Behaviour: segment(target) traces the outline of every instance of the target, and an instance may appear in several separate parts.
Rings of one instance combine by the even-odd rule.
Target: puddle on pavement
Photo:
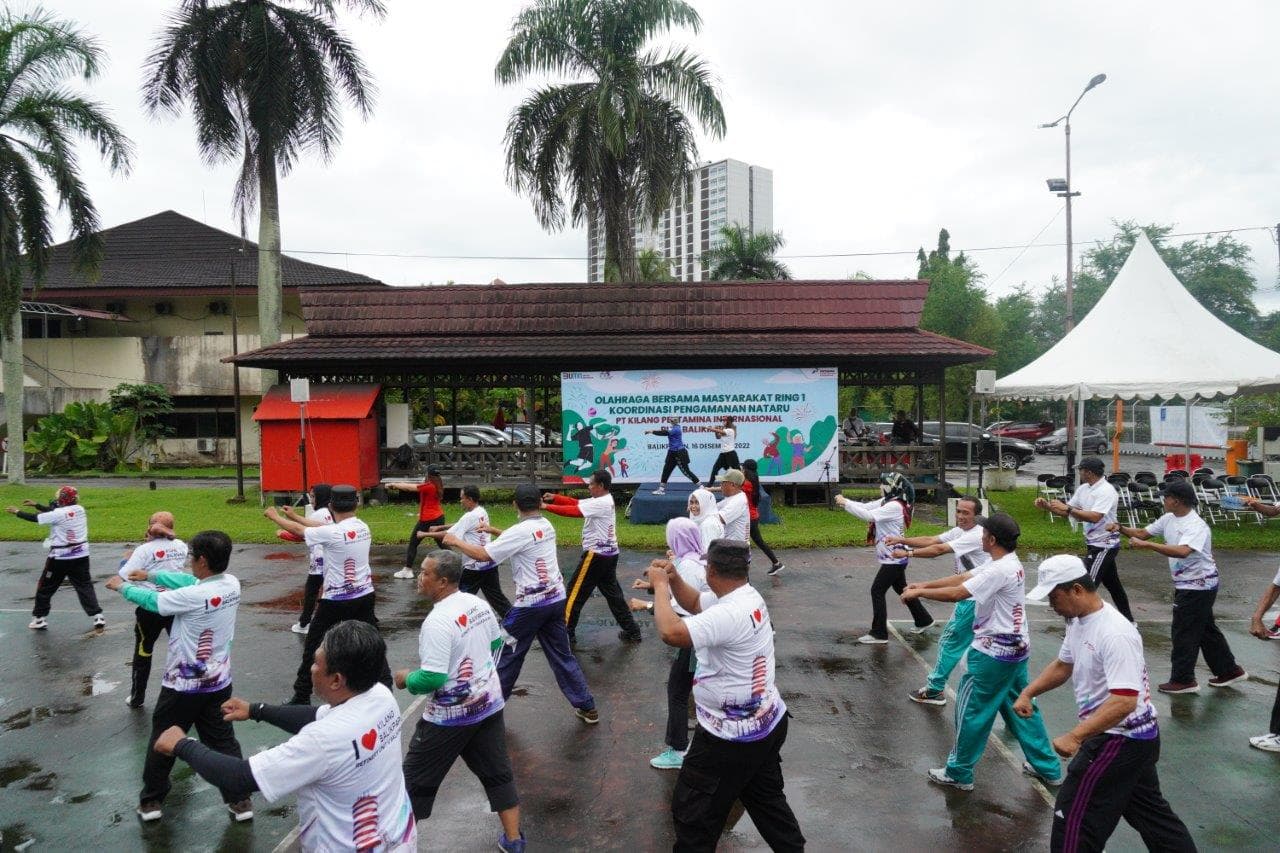
[[[32,761],[25,759],[19,759],[0,767],[0,788],[5,788],[14,783],[25,780],[40,771],[41,767]]]
[[[58,716],[77,714],[84,710],[84,706],[77,704],[57,706],[41,706],[24,709],[0,721],[0,730],[9,731],[24,729],[39,721]]]
[[[271,552],[263,555],[261,559],[269,561],[288,561],[303,560],[306,556],[305,552],[289,552],[282,551],[278,552]]]
[[[65,796],[60,794],[54,797],[50,802],[55,805],[74,804],[80,804],[86,802],[94,796],[96,792],[87,792],[82,794]]]
[[[284,611],[298,610],[301,606],[303,595],[302,588],[293,592],[287,593],[268,600],[243,605],[251,608]]]
[[[121,682],[107,680],[101,671],[90,676],[88,675],[82,677],[82,683],[81,696],[97,696],[114,692]]]

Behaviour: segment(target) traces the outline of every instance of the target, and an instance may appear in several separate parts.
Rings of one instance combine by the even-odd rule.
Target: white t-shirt
[[[496,564],[510,558],[513,578],[516,588],[515,607],[536,607],[563,601],[566,595],[563,579],[558,566],[555,529],[545,517],[538,515],[525,518],[506,530],[486,547],[486,551]]]
[[[949,545],[953,553],[955,565],[955,574],[962,574],[969,571],[977,571],[989,564],[992,558],[982,548],[983,528],[976,525],[967,531],[955,526],[937,537],[938,541]]]
[[[685,619],[697,658],[693,692],[699,724],[710,734],[728,741],[758,741],[768,736],[786,712],[786,707],[775,685],[774,635],[766,605],[757,591],[747,583],[719,599],[709,590],[700,597],[701,612]]]
[[[577,506],[584,519],[582,535],[582,547],[584,551],[591,551],[602,556],[614,556],[620,553],[616,536],[616,509],[612,493],[597,497],[591,497],[579,500]]]
[[[750,521],[748,500],[745,492],[739,492],[734,495],[726,497],[717,503],[717,511],[724,528],[724,538],[745,542],[749,541],[749,527]]]
[[[241,596],[240,583],[236,577],[224,572],[179,589],[166,589],[157,595],[157,611],[162,616],[175,616],[169,634],[166,667],[162,682],[163,686],[182,693],[204,693],[217,691],[231,683],[231,649],[234,636],[236,615]]]
[[[727,427],[723,429],[723,434],[720,438],[720,452],[725,454],[733,452],[736,452],[735,442],[736,438],[736,430],[732,427]]]
[[[999,661],[1013,663],[1027,660],[1029,656],[1029,635],[1025,617],[1025,598],[1024,571],[1017,554],[1011,552],[997,560],[993,560],[977,574],[962,583],[964,588],[969,591],[975,603],[972,648]]]
[[[1083,720],[1095,711],[1109,696],[1111,691],[1134,691],[1137,695],[1137,706],[1131,714],[1107,732],[1139,740],[1149,740],[1158,737],[1157,713],[1150,701],[1150,690],[1141,637],[1134,625],[1122,616],[1111,604],[1104,602],[1101,610],[1083,617],[1068,620],[1064,640],[1058,654],[1060,660],[1073,666],[1072,677],[1079,718]]]
[[[273,803],[296,792],[300,831],[299,840],[302,851],[369,850],[378,853],[416,849],[416,828],[405,786],[400,750],[401,714],[393,695],[383,684],[375,683],[370,689],[337,706],[324,705],[318,709],[316,719],[284,743],[249,758],[250,769],[264,798]]]
[[[1272,582],[1274,586],[1280,587],[1280,570],[1278,570],[1276,575]]]
[[[323,575],[325,570],[324,551],[323,545],[316,544],[309,548],[309,560],[308,575]],[[326,525],[334,523],[331,511],[326,507],[319,509],[313,509],[308,512],[307,518],[320,521]]]
[[[456,537],[471,545],[487,548],[490,541],[490,534],[480,529],[489,525],[489,517],[485,508],[481,505],[477,505],[465,513],[448,529],[447,533]],[[496,567],[496,563],[489,561],[478,561],[463,555],[463,564],[465,569],[479,571],[492,569]]]
[[[684,583],[695,589],[701,594],[710,591],[707,584],[705,564],[703,560],[692,556],[688,556],[675,561],[676,570]],[[692,615],[679,605],[673,594],[670,599],[673,609],[678,615],[685,617]]]
[[[134,570],[172,572],[184,572],[189,547],[180,539],[159,538],[146,541],[135,548],[129,558],[122,562],[118,573],[124,580],[129,580],[129,573]],[[158,591],[164,590],[159,585],[144,581],[131,581],[137,586]]]
[[[1219,574],[1212,552],[1210,529],[1196,511],[1192,510],[1180,518],[1168,512],[1144,528],[1150,534],[1162,537],[1167,545],[1187,545],[1193,550],[1184,558],[1169,557],[1168,562],[1175,588],[1183,590],[1205,590],[1216,589],[1219,584]]]
[[[726,536],[724,523],[718,513],[713,513],[705,517],[700,517],[695,520],[698,525],[701,544],[703,553],[707,552],[712,541]]]
[[[305,545],[321,547],[325,578],[321,598],[328,600],[349,600],[372,594],[374,590],[369,562],[371,534],[367,525],[357,517],[351,516],[341,521],[320,527],[309,527],[305,529]]]
[[[477,723],[500,710],[504,702],[495,663],[493,644],[500,636],[497,619],[489,605],[475,595],[459,591],[436,603],[422,624],[419,639],[420,667],[428,672],[445,673],[449,679],[427,698],[422,718],[430,723],[445,726],[462,726]]]
[[[76,559],[89,556],[87,516],[83,507],[79,505],[71,505],[52,509],[48,512],[38,513],[36,517],[37,523],[50,526],[50,554],[53,559],[64,560]]]
[[[1109,549],[1119,546],[1120,536],[1118,532],[1107,532],[1106,525],[1117,522],[1117,512],[1119,497],[1113,485],[1105,480],[1099,480],[1092,485],[1082,483],[1078,485],[1068,501],[1068,506],[1087,511],[1102,513],[1102,518],[1095,522],[1083,522],[1085,541],[1087,546],[1091,547]]]
[[[846,512],[875,525],[875,542],[877,561],[883,565],[907,565],[909,557],[895,558],[892,554],[894,547],[885,544],[885,538],[890,536],[901,537],[904,532],[906,508],[899,500],[885,502],[883,498],[865,502],[845,501],[842,505]]]

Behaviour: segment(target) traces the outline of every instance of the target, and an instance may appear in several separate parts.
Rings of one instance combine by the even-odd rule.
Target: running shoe
[[[944,691],[940,690],[932,690],[927,687],[923,687],[908,694],[911,701],[921,704],[940,706],[945,705],[947,701]]]
[[[497,843],[498,849],[507,853],[523,853],[526,849],[526,840],[522,831],[518,839],[508,839],[504,832],[500,832]]]
[[[128,708],[135,709],[142,708],[144,704],[144,697],[136,697],[131,694],[126,699],[126,704]]]
[[[227,804],[228,811],[236,822],[244,822],[253,820],[254,814],[251,800],[246,799],[233,803]]]
[[[1266,632],[1266,639],[1271,640],[1280,640],[1280,626],[1274,626]]]
[[[100,632],[106,629],[106,622],[105,618],[102,614],[98,614],[93,617],[93,626],[96,631]]]
[[[657,495],[665,495],[665,487],[660,486],[655,488],[652,494]]]
[[[888,644],[888,638],[880,638],[870,634],[866,634],[858,637],[858,642],[862,644],[875,645]]]
[[[630,633],[624,630],[619,632],[618,636],[621,641],[628,643],[641,643],[643,638],[640,633]]]
[[[586,724],[591,725],[595,725],[599,723],[599,715],[596,709],[580,709],[575,709],[575,715]]]
[[[1259,736],[1251,737],[1250,742],[1251,746],[1260,750],[1280,753],[1280,735],[1274,734],[1267,734]]]
[[[144,822],[153,822],[161,819],[162,815],[161,803],[154,801],[147,801],[140,804],[136,811],[139,818]]]
[[[294,623],[290,629],[293,633],[306,636],[308,633],[308,627],[304,626],[300,623]]]
[[[34,617],[27,627],[33,630],[46,630],[48,626],[47,618],[43,617]]]
[[[1158,691],[1167,694],[1190,694],[1199,692],[1199,686],[1197,682],[1193,681],[1184,683],[1171,681],[1158,685]]]
[[[936,624],[936,620],[922,626],[914,626],[910,629],[910,633],[914,635],[918,635],[926,633]]]
[[[767,576],[772,576],[776,575],[785,569],[785,566],[781,561],[773,564],[771,568],[766,572]]]
[[[1035,770],[1033,766],[1028,762],[1024,761],[1022,765],[1022,771],[1023,775],[1037,779],[1046,785],[1056,787],[1061,785],[1065,778],[1061,774],[1055,778],[1051,778],[1047,777]]]
[[[393,577],[399,579],[412,579],[415,575],[412,569],[404,567],[393,574]]]
[[[1222,688],[1241,681],[1247,680],[1249,676],[1247,672],[1241,667],[1237,666],[1234,672],[1222,677],[1214,677],[1209,679],[1208,683],[1211,687]]]
[[[668,747],[662,753],[650,760],[650,765],[656,769],[671,770],[677,770],[681,768],[683,764],[684,753]]]
[[[947,775],[945,768],[936,768],[928,770],[927,774],[929,781],[939,785],[953,787],[963,791],[972,791],[974,787],[973,783],[964,783],[953,779]]]

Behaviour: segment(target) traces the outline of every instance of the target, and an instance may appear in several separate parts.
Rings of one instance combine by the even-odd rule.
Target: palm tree
[[[103,53],[95,40],[82,34],[75,26],[38,9],[26,14],[0,13],[0,315],[10,482],[25,482],[25,457],[23,443],[24,382],[21,310],[24,279],[39,288],[50,263],[49,247],[53,242],[50,201],[66,211],[71,225],[73,258],[76,269],[89,277],[95,274],[102,254],[97,213],[81,176],[72,141],[81,136],[93,143],[113,171],[127,172],[131,155],[130,143],[101,106],[63,87],[65,78],[79,73],[87,82],[96,76]]]
[[[658,33],[684,25],[697,32],[702,22],[694,8],[680,0],[537,0],[516,17],[509,42],[496,67],[496,80],[506,85],[536,74],[571,76],[574,81],[541,87],[512,112],[506,132],[507,176],[514,189],[528,195],[544,228],[563,228],[567,214],[574,226],[603,218],[606,265],[615,264],[623,281],[636,281],[639,275],[634,244],[634,218],[637,214],[653,223],[688,176],[698,154],[693,130],[685,109],[715,138],[724,135],[724,112],[707,65],[687,48],[646,49],[646,43]]]
[[[703,267],[708,270],[711,279],[721,281],[788,280],[792,277],[787,267],[773,256],[785,243],[781,233],[769,231],[752,234],[742,227],[736,225],[722,228],[720,232],[722,241],[720,245],[703,254],[701,260]]]
[[[181,0],[146,62],[144,101],[152,115],[175,115],[188,104],[195,120],[200,153],[208,163],[242,161],[233,201],[242,223],[255,206],[259,209],[258,295],[260,340],[263,346],[280,341],[281,316],[280,225],[277,173],[286,174],[302,154],[316,152],[325,163],[331,159],[341,134],[340,99],[344,95],[364,118],[372,111],[373,83],[353,44],[335,27],[338,4],[380,18],[386,14],[381,0]],[[263,371],[263,391],[275,382],[275,372]]]
[[[676,280],[671,269],[671,261],[655,249],[641,249],[636,254],[637,274],[633,280],[635,282],[671,282]],[[604,278],[605,282],[619,282],[623,281],[616,265],[609,264],[605,266]]]

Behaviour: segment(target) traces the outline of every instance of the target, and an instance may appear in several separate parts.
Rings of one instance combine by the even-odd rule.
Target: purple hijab
[[[668,521],[666,529],[666,538],[667,544],[678,560],[689,557],[702,558],[702,544],[698,525],[690,519],[685,517],[677,517]]]

